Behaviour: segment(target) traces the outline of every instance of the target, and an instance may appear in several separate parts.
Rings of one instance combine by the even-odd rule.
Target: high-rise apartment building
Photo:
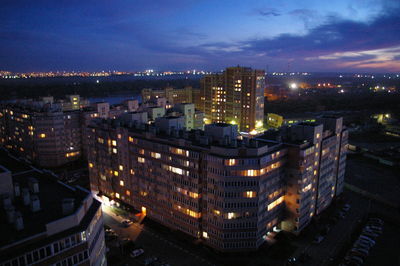
[[[206,125],[205,130],[184,131],[184,119],[180,117],[163,117],[156,120],[155,124],[151,125],[119,120],[94,120],[88,128],[88,153],[89,172],[92,191],[110,200],[120,201],[130,205],[149,217],[171,228],[176,229],[203,240],[205,244],[222,251],[256,250],[263,242],[265,235],[275,226],[298,233],[311,221],[312,217],[322,211],[340,191],[342,180],[347,132],[341,125],[341,118],[323,118],[320,123],[296,125],[278,132],[279,136],[270,137],[268,133],[258,137],[238,139],[237,125],[222,123]],[[338,126],[333,132],[332,125]]]
[[[205,114],[206,122],[211,123],[217,123],[221,122],[233,124],[237,124],[240,132],[252,132],[261,131],[263,127],[264,109],[264,101],[265,73],[263,70],[254,70],[250,68],[237,66],[239,67],[230,67],[221,73],[217,73],[204,76],[201,81],[201,99],[203,102],[200,108]]]
[[[62,183],[53,176],[45,174],[34,169],[18,172],[11,172],[7,168],[0,166],[1,195],[0,216],[0,266],[25,265],[53,265],[57,266],[68,265],[107,265],[105,254],[106,250],[104,239],[103,223],[101,203],[93,198],[90,192],[78,187],[72,187]],[[11,167],[22,164],[13,159]]]

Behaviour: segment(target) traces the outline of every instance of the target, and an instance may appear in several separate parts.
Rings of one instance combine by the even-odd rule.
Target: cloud
[[[269,58],[289,61],[294,60],[302,63],[306,66],[311,64],[315,65],[319,62],[322,66],[328,60],[332,61],[330,67],[334,68],[349,67],[370,69],[374,67],[381,68],[385,68],[392,71],[400,71],[398,62],[393,62],[399,54],[400,40],[400,1],[395,7],[392,2],[391,8],[382,10],[379,14],[368,22],[360,22],[331,16],[323,24],[310,29],[307,33],[302,35],[288,34],[282,34],[274,38],[255,38],[235,44],[240,47],[246,47],[240,52],[255,56],[260,54],[264,54]],[[313,11],[307,10],[294,10],[290,14],[302,16],[311,15]],[[220,44],[220,47],[225,47],[227,44]],[[222,49],[220,50],[226,53],[226,50]]]
[[[277,10],[273,8],[266,8],[268,9],[258,10],[258,15],[265,17],[269,17],[273,16],[274,17],[281,16],[281,13]]]

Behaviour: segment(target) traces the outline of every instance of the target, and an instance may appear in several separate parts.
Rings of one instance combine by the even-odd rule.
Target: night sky
[[[400,0],[272,0],[268,1],[244,0],[109,0],[0,0],[0,70],[23,71],[73,70],[78,71],[116,70],[133,71],[148,69],[163,70],[182,70],[189,69],[218,70],[225,67],[238,64],[275,71],[395,72],[400,72]]]

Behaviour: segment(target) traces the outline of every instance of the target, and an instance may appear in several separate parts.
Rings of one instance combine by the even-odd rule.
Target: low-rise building
[[[0,209],[0,266],[23,265],[107,265],[105,254],[105,247],[101,203],[94,199],[90,192],[78,187],[72,187],[58,181],[55,177],[33,169],[21,172],[12,172],[0,165],[1,202]],[[19,164],[18,160],[12,163]]]

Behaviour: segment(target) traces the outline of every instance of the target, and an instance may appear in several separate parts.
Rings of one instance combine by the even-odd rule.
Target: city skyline
[[[328,4],[314,1],[304,1],[300,4],[286,1],[277,5],[271,1],[259,1],[241,2],[237,1],[201,2],[192,1],[132,2],[121,1],[110,3],[106,1],[79,3],[75,1],[42,1],[38,2],[18,1],[5,1],[0,12],[3,16],[1,35],[0,69],[18,72],[27,71],[73,70],[96,71],[103,69],[117,69],[129,71],[140,69],[202,69],[217,70],[229,65],[242,65],[276,71],[391,72],[400,71],[400,57],[399,17],[400,3],[392,0],[372,1],[349,1],[335,0]]]

